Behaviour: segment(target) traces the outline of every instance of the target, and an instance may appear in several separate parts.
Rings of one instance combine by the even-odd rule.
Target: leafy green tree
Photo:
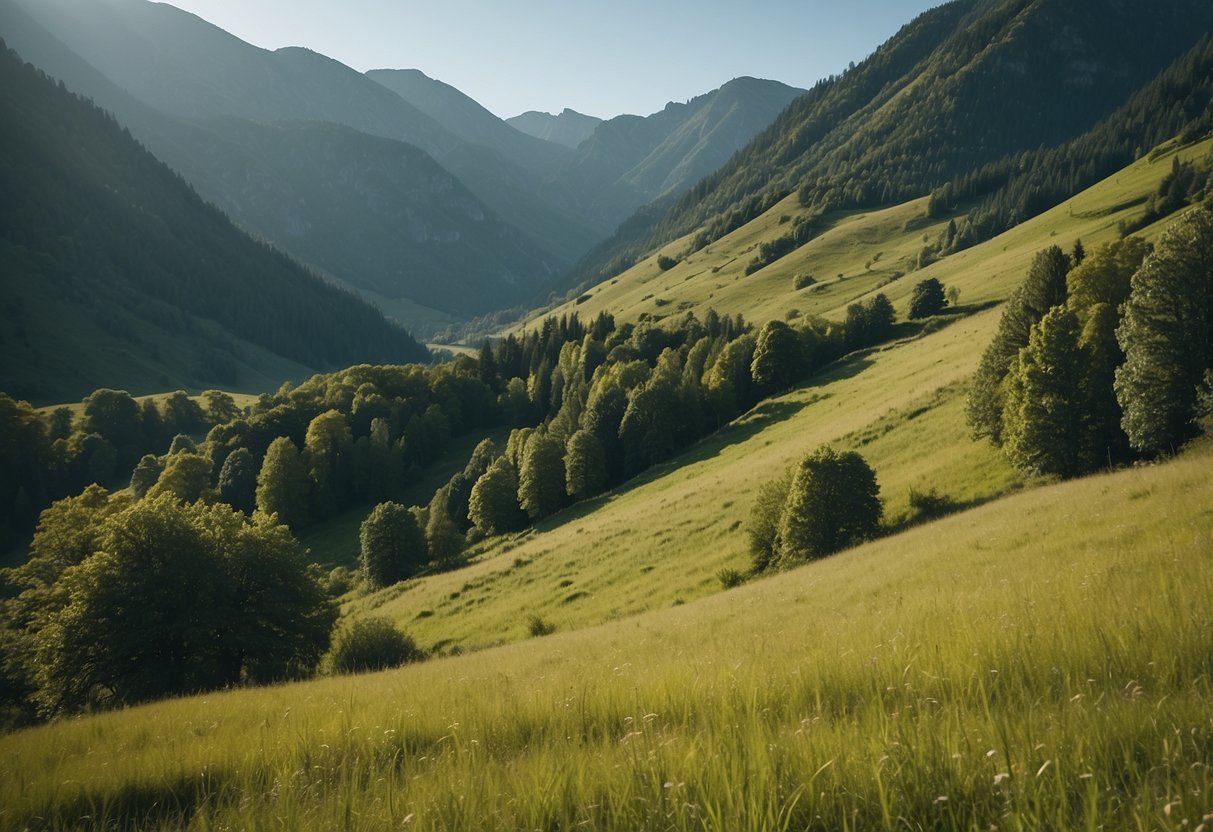
[[[142,499],[152,487],[156,484],[164,470],[165,464],[164,460],[154,454],[146,454],[139,461],[133,471],[130,482],[131,493],[137,499]]]
[[[180,501],[191,502],[201,499],[212,501],[215,493],[211,487],[212,464],[209,458],[198,454],[188,453],[180,453],[168,457],[163,471],[156,483],[147,493],[147,497],[154,498],[162,494],[170,494]]]
[[[1123,321],[1115,334],[1127,358],[1116,374],[1115,389],[1124,413],[1123,426],[1134,449],[1154,455],[1177,447],[1195,432],[1194,418],[1198,392],[1206,371],[1213,367],[1213,210],[1199,207],[1174,223],[1162,236],[1156,248],[1132,277],[1130,295],[1124,306]]]
[[[136,460],[143,445],[143,431],[139,405],[128,392],[110,389],[98,389],[85,398],[80,429],[81,433],[94,433],[106,440],[114,449],[116,456],[116,468],[129,470]]]
[[[256,506],[256,492],[258,468],[250,451],[245,447],[240,447],[227,456],[220,470],[218,481],[218,496],[221,501],[246,514],[252,514]]]
[[[966,417],[975,438],[989,437],[996,446],[1002,444],[1003,381],[1011,364],[1021,349],[1027,345],[1032,327],[1053,307],[1066,302],[1066,277],[1069,267],[1069,258],[1055,245],[1036,253],[1025,281],[1007,300],[995,335],[983,354],[966,401]]]
[[[937,314],[945,307],[947,302],[943,285],[937,278],[928,278],[919,282],[913,287],[908,314],[909,320],[918,319]]]
[[[1097,304],[1105,304],[1114,311],[1129,297],[1132,276],[1137,270],[1152,247],[1141,238],[1132,236],[1097,247],[1084,257],[1067,275],[1068,304],[1085,322],[1085,311]]]
[[[163,416],[166,429],[173,434],[180,433],[191,435],[202,433],[206,428],[206,420],[204,412],[200,404],[183,391],[178,390],[167,397],[163,404]]]
[[[335,635],[327,663],[332,672],[341,674],[369,672],[393,668],[422,659],[424,655],[412,638],[401,631],[388,619],[381,617],[368,617],[358,619],[340,628]]]
[[[781,391],[787,388],[804,374],[805,370],[801,341],[787,324],[780,321],[770,321],[765,324],[757,337],[751,367],[751,376],[756,387],[763,395]]]
[[[71,435],[74,421],[74,415],[71,409],[67,407],[58,407],[53,410],[47,422],[47,438],[52,442],[59,439],[66,439]]]
[[[403,505],[393,502],[384,502],[375,507],[360,526],[360,566],[369,584],[376,588],[390,585],[406,579],[416,573],[429,559],[425,537],[413,513]]]
[[[1109,466],[1130,459],[1129,440],[1121,426],[1122,412],[1114,390],[1115,371],[1124,362],[1124,355],[1114,335],[1120,318],[1114,308],[1105,303],[1095,303],[1080,313],[1080,320],[1085,320],[1078,344],[1086,357],[1081,393],[1086,408],[1081,468],[1085,471],[1092,471],[1104,466]]]
[[[231,395],[225,392],[217,390],[207,390],[201,395],[205,402],[204,414],[206,422],[213,425],[225,424],[234,421],[240,417],[240,411]]]
[[[664,372],[655,371],[645,383],[633,389],[628,397],[628,405],[619,427],[619,437],[623,452],[625,472],[635,474],[665,459],[682,444],[683,415],[680,411],[679,382],[678,368],[668,364]],[[677,355],[671,350],[667,352],[671,356]]]
[[[507,455],[502,455],[493,462],[483,476],[478,479],[472,489],[469,502],[469,516],[475,528],[487,535],[499,534],[524,528],[526,517],[518,503],[518,482],[517,471]]]
[[[465,536],[452,518],[448,508],[451,487],[449,483],[437,491],[427,512],[425,535],[427,546],[432,560],[446,567],[456,564],[461,558],[465,544]]]
[[[182,504],[170,495],[146,499],[108,518],[101,529],[99,550],[63,573],[57,588],[64,602],[33,623],[36,644],[35,699],[45,714],[80,711],[83,707],[122,705],[172,695],[276,677],[287,667],[312,668],[327,647],[335,610],[321,586],[309,576],[301,549],[285,528],[263,517],[252,524],[224,505]]]
[[[780,475],[760,485],[746,528],[754,573],[760,573],[770,568],[776,560],[780,551],[780,524],[792,480],[792,471],[790,467]]]
[[[565,485],[568,495],[577,500],[585,499],[599,493],[605,488],[607,480],[606,460],[602,445],[594,434],[588,430],[582,429],[575,432],[569,439],[566,445],[565,468]]]
[[[344,415],[336,409],[330,409],[318,415],[310,422],[305,436],[304,455],[313,487],[313,508],[316,516],[328,516],[347,504],[352,486],[352,457],[353,443],[352,434]]]
[[[168,450],[168,456],[184,453],[194,454],[198,452],[198,448],[197,444],[192,437],[187,434],[180,433],[173,437]]]
[[[1080,330],[1077,318],[1067,307],[1059,306],[1048,312],[1032,330],[1028,344],[1012,363],[1004,383],[1003,450],[1013,465],[1030,473],[1069,477],[1080,473],[1085,435],[1086,403],[1082,394],[1086,357],[1079,345]]]
[[[780,564],[789,565],[825,556],[874,537],[878,532],[882,509],[875,475],[862,456],[852,451],[838,452],[829,447],[822,447],[804,458],[794,469],[779,527]]]
[[[727,343],[705,375],[704,382],[709,410],[715,418],[717,426],[725,424],[741,412],[749,408],[756,400],[753,382],[750,369],[753,361],[756,341],[753,335],[744,335]]]
[[[612,380],[596,381],[590,392],[581,420],[581,427],[591,433],[601,444],[606,462],[608,481],[613,481],[622,475],[624,469],[622,448],[619,438],[619,427],[628,406],[627,394],[621,386]]]
[[[533,436],[527,445],[519,475],[519,504],[535,522],[554,513],[562,507],[566,499],[565,483],[564,446],[559,440],[544,433]]]
[[[309,520],[308,511],[309,475],[296,447],[288,437],[278,437],[271,442],[267,450],[258,475],[255,496],[257,510],[269,515],[277,515],[282,522],[292,527],[303,525]]]

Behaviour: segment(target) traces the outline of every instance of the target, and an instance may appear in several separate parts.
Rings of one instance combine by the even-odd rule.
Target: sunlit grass
[[[1174,462],[1033,490],[690,605],[393,672],[175,701],[26,731],[0,740],[0,826],[74,828],[134,822],[194,828],[512,829],[603,828],[632,829],[970,829],[1195,828],[1209,809],[1213,754],[1213,469],[1208,449]]]

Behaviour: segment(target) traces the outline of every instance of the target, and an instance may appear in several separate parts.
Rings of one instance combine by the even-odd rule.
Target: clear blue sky
[[[260,47],[305,46],[362,71],[374,68],[416,68],[463,91],[500,116],[509,117],[529,109],[557,112],[565,107],[606,118],[621,113],[650,114],[669,101],[682,101],[716,88],[733,77],[748,75],[805,87],[862,59],[921,11],[942,4],[940,0],[554,0],[313,0],[170,0],[171,4],[193,13]]]

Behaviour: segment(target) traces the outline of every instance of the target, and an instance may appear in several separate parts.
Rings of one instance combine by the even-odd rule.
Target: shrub
[[[794,276],[793,282],[794,290],[800,290],[813,285],[818,281],[812,275],[804,274]]]
[[[532,614],[528,616],[527,627],[529,634],[533,637],[539,637],[548,635],[556,631],[555,625],[547,621],[537,614]]]
[[[924,318],[938,313],[944,308],[947,302],[943,285],[937,278],[928,278],[915,285],[912,292],[908,317],[912,319]]]
[[[839,453],[828,447],[823,447],[804,458],[796,467],[780,521],[779,542],[781,562],[786,565],[825,556],[874,537],[878,531],[882,510],[875,474],[861,455],[852,451]]]
[[[667,271],[677,265],[679,261],[676,259],[660,253],[657,258],[657,262],[658,268],[662,271]]]
[[[329,656],[328,666],[333,673],[358,673],[393,668],[425,658],[413,639],[395,627],[387,618],[372,617],[358,620],[338,631]]]
[[[725,590],[739,586],[745,582],[745,577],[739,570],[728,568],[722,568],[716,574],[717,579]]]

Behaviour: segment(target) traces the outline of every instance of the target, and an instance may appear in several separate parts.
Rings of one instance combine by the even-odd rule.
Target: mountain
[[[468,96],[450,85],[434,79],[415,69],[379,69],[364,73],[370,78],[393,92],[468,143],[490,147],[505,158],[526,169],[539,172],[545,171],[567,154],[567,149],[562,145],[521,133]]]
[[[427,351],[365,302],[319,278],[279,252],[240,233],[222,213],[202,201],[179,177],[142,147],[108,114],[69,92],[4,48],[0,63],[0,189],[6,195],[0,210],[0,265],[5,299],[0,366],[0,387],[9,393],[41,401],[75,399],[100,386],[122,386],[136,393],[176,386],[254,387],[320,369],[360,362],[406,362],[426,359]]]
[[[592,134],[597,126],[602,123],[602,119],[582,114],[566,107],[559,115],[536,111],[529,111],[505,120],[507,124],[528,135],[571,148],[575,148]]]
[[[589,283],[606,278],[653,248],[699,229],[691,247],[699,248],[758,215],[789,194],[798,193],[801,204],[821,212],[841,208],[874,208],[922,196],[955,177],[1021,152],[1062,143],[1093,127],[1213,28],[1213,6],[1198,0],[1171,0],[1157,4],[1087,0],[956,0],[918,16],[853,70],[821,82],[794,103],[732,160],[696,185],[669,210],[635,218],[581,263],[574,274]]]
[[[271,51],[254,47],[193,15],[167,5],[138,0],[4,0],[20,8],[75,53],[138,100],[168,114],[186,118],[237,117],[255,121],[321,121],[341,124],[367,134],[417,145],[449,170],[491,209],[536,242],[557,263],[569,263],[604,233],[543,194],[535,176],[484,145],[469,143],[374,80],[338,62],[304,48],[287,48]]]
[[[234,117],[191,119],[170,116],[132,98],[15,7],[6,9],[4,32],[22,56],[114,113],[156,156],[180,173],[203,197],[220,207],[247,231],[265,239],[327,275],[358,290],[410,326],[425,330],[529,298],[552,277],[556,261],[537,245],[473,196],[455,177],[414,146],[322,122],[260,123]]]
[[[589,215],[613,227],[639,207],[663,196],[678,194],[724,163],[804,91],[773,81],[741,77],[685,103],[670,102],[663,110],[646,117],[625,114],[600,123],[563,163],[555,176],[565,189],[580,196]]]

